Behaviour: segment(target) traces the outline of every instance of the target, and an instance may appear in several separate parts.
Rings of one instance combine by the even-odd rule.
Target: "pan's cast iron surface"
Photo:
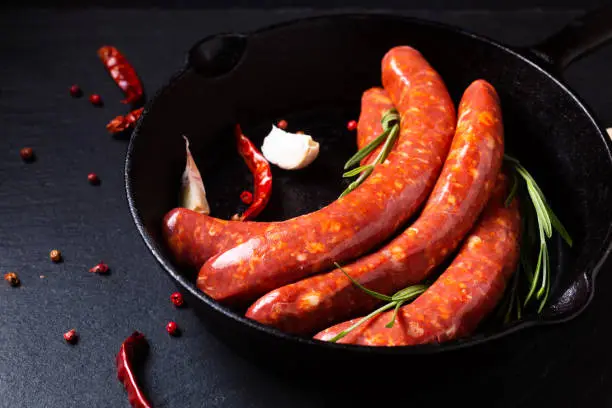
[[[559,80],[559,74],[569,64],[612,37],[611,9],[601,9],[566,27],[539,46],[517,50],[454,28],[408,18],[374,14],[324,16],[282,24],[247,34],[223,34],[202,40],[190,50],[186,66],[146,105],[144,115],[132,135],[127,155],[125,175],[129,205],[137,226],[148,247],[208,325],[222,340],[249,356],[269,362],[271,356],[276,366],[306,372],[332,361],[351,366],[385,367],[397,362],[397,357],[426,355],[429,368],[465,357],[468,349],[471,362],[475,351],[486,354],[501,346],[512,347],[513,332],[532,326],[562,322],[579,314],[593,297],[595,276],[610,250],[612,217],[612,143],[583,102]],[[360,96],[365,89],[380,84],[380,62],[385,52],[395,45],[409,45],[419,50],[442,76],[455,102],[473,79],[485,78],[495,86],[502,100],[508,152],[520,159],[535,177],[575,241],[571,250],[557,242],[551,250],[555,280],[550,303],[540,317],[529,316],[511,326],[487,328],[468,338],[442,344],[410,347],[374,348],[329,344],[288,335],[243,318],[242,311],[232,311],[214,302],[195,287],[195,272],[177,269],[160,236],[160,224],[164,214],[177,205],[180,178],[185,162],[183,135],[187,135],[205,182],[213,216],[227,219],[239,209],[239,193],[251,186],[250,175],[234,148],[232,126],[241,122],[246,134],[259,145],[276,119],[285,118],[293,131],[304,130],[321,142],[322,153],[308,169],[293,173],[274,168],[273,198],[259,220],[282,220],[319,209],[334,200],[344,188],[341,176],[343,163],[356,150],[355,135],[344,128],[348,120],[358,118]]]

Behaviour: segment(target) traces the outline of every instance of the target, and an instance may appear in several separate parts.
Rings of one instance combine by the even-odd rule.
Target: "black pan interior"
[[[297,339],[248,321],[220,306],[198,292],[192,283],[192,276],[176,268],[160,237],[160,221],[166,212],[176,206],[180,176],[185,162],[182,134],[189,137],[196,160],[201,169],[214,217],[227,218],[242,209],[238,196],[252,185],[248,171],[234,149],[232,127],[237,121],[242,124],[246,134],[259,144],[273,123],[282,118],[289,122],[291,131],[304,130],[321,142],[322,153],[312,166],[301,172],[288,172],[274,168],[273,198],[260,220],[281,220],[318,209],[334,200],[345,186],[341,176],[343,163],[355,150],[355,134],[346,130],[347,120],[358,118],[361,93],[368,88],[380,85],[380,61],[387,50],[396,45],[409,45],[419,50],[443,77],[454,100],[458,102],[464,89],[475,79],[484,78],[495,86],[501,97],[505,124],[507,152],[519,158],[539,182],[554,209],[574,238],[574,247],[570,249],[558,244],[551,249],[555,280],[552,293],[552,306],[545,311],[543,321],[566,319],[583,308],[592,294],[592,282],[587,277],[600,259],[612,222],[610,181],[612,177],[610,145],[585,107],[555,79],[532,63],[509,50],[484,39],[442,26],[397,17],[356,15],[314,18],[250,34],[236,66],[229,73],[212,78],[189,66],[170,81],[147,106],[143,119],[133,134],[126,163],[126,179],[131,207],[145,240],[159,260],[190,296],[196,296],[207,319],[221,324],[226,331],[273,344],[293,342],[294,346],[348,350],[361,348],[332,345]],[[404,348],[376,353],[411,353],[449,348],[483,341],[513,330],[517,326],[506,328],[498,327],[446,345]]]

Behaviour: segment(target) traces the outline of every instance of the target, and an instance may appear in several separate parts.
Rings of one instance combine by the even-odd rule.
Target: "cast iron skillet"
[[[316,17],[281,24],[246,34],[222,34],[203,39],[190,50],[185,68],[179,72],[152,98],[132,135],[126,159],[125,178],[130,209],[138,229],[149,249],[214,332],[249,355],[274,356],[274,361],[302,367],[332,360],[350,361],[358,356],[361,365],[369,355],[378,364],[390,363],[400,356],[432,355],[444,351],[458,353],[525,328],[566,321],[582,312],[593,296],[595,276],[611,250],[612,200],[612,143],[583,102],[558,77],[566,66],[612,37],[612,8],[598,10],[576,21],[538,46],[522,49],[511,48],[455,28],[409,18],[375,14],[357,14]],[[274,198],[259,220],[280,220],[315,210],[333,201],[343,189],[342,164],[355,150],[354,134],[345,130],[346,121],[358,117],[360,96],[365,89],[380,84],[380,62],[385,52],[395,45],[410,45],[418,49],[441,75],[456,102],[470,82],[483,77],[496,87],[502,100],[508,152],[518,157],[535,177],[573,237],[575,244],[571,250],[557,242],[551,251],[555,280],[551,301],[540,317],[530,316],[510,326],[485,328],[471,337],[438,345],[408,347],[376,348],[330,344],[288,335],[244,318],[241,311],[232,311],[218,304],[196,289],[194,272],[177,269],[160,236],[160,224],[164,214],[176,206],[180,176],[185,164],[183,134],[188,135],[205,183],[214,216],[227,219],[239,210],[239,193],[252,185],[245,166],[234,149],[232,126],[241,122],[245,131],[258,145],[276,119],[287,118],[292,130],[305,129],[322,143],[322,152],[312,166],[301,172],[284,172],[274,168]]]

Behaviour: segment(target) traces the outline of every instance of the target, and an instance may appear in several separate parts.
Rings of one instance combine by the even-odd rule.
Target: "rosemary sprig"
[[[546,304],[550,292],[551,282],[551,267],[547,241],[552,237],[553,229],[557,231],[566,243],[571,247],[573,243],[570,235],[549,206],[541,189],[531,175],[521,164],[518,160],[505,154],[504,159],[513,166],[514,172],[514,183],[505,204],[509,205],[519,189],[517,177],[522,181],[522,193],[528,197],[532,208],[525,207],[522,212],[524,237],[521,244],[520,262],[514,277],[505,302],[503,308],[507,308],[503,319],[508,323],[515,309],[516,317],[520,318],[522,314],[522,308],[526,308],[533,299],[539,301],[537,313],[541,312]],[[538,252],[534,269],[530,259],[534,245],[537,245]],[[526,297],[521,302],[519,291],[522,282],[527,289]]]
[[[348,274],[344,270],[338,263],[335,263],[336,267],[348,277],[354,285],[369,295],[377,299],[388,302],[388,303],[380,307],[361,319],[351,326],[339,333],[330,340],[332,342],[336,342],[345,336],[365,322],[387,310],[394,308],[394,312],[391,319],[386,325],[387,328],[392,328],[396,319],[399,310],[404,304],[413,300],[426,290],[428,286],[423,284],[410,286],[399,291],[391,296],[385,295],[369,289],[362,285]]]
[[[353,177],[359,174],[359,177],[348,186],[342,193],[339,198],[343,197],[359,186],[373,171],[376,165],[384,162],[389,154],[399,134],[399,115],[396,109],[391,109],[383,115],[381,122],[383,129],[383,133],[377,137],[353,155],[345,164],[344,169],[346,170],[358,163],[364,158],[374,151],[384,140],[385,142],[380,152],[372,163],[358,167],[343,174],[345,178]]]

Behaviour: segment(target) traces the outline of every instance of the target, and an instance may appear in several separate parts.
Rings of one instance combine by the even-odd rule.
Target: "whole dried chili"
[[[240,125],[236,125],[235,130],[235,135],[239,154],[241,155],[253,176],[254,188],[254,197],[252,203],[239,218],[242,221],[252,219],[258,215],[266,206],[270,197],[272,185],[272,174],[270,166],[268,162],[263,155],[247,137],[242,132]]]
[[[132,407],[137,408],[152,408],[143,392],[138,385],[134,369],[134,365],[140,362],[145,357],[149,347],[144,335],[136,331],[126,339],[122,344],[119,352],[116,358],[117,372],[118,379],[122,382],[127,392],[129,401]]]
[[[124,92],[126,97],[122,102],[126,104],[132,104],[137,102],[142,98],[143,92],[143,88],[134,68],[120,52],[118,49],[112,46],[104,46],[98,49],[98,55],[104,64],[110,75]]]
[[[142,113],[144,108],[141,108],[134,110],[124,116],[118,116],[110,121],[106,126],[106,129],[111,133],[118,133],[123,131],[134,126],[140,117]]]
[[[106,274],[108,273],[110,269],[109,266],[102,261],[101,262],[97,264],[93,267],[89,269],[90,274],[91,273]]]

